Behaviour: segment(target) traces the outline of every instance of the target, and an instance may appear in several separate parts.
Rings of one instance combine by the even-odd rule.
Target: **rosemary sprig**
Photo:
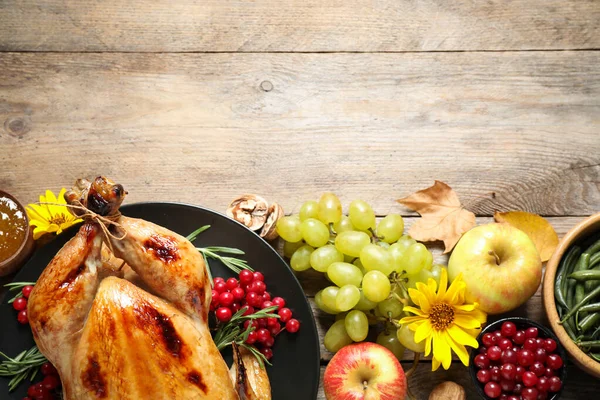
[[[265,364],[272,365],[263,354],[258,351],[255,347],[247,344],[246,341],[250,332],[255,329],[250,323],[246,329],[243,329],[243,322],[247,320],[252,320],[260,318],[279,318],[278,314],[273,313],[277,308],[277,306],[271,306],[248,315],[243,315],[247,308],[246,306],[241,309],[232,316],[229,322],[220,326],[213,338],[216,346],[220,350],[235,343],[240,346],[244,347],[250,351],[257,359],[263,369]]]
[[[9,304],[13,303],[17,298],[23,297],[22,290],[23,287],[31,285],[31,286],[35,285],[36,282],[13,282],[4,285],[5,288],[8,288],[9,292],[18,291],[14,297],[8,301]]]
[[[243,255],[246,253],[240,249],[220,246],[210,246],[203,248],[199,247],[195,248],[203,255],[206,265],[209,266],[208,259],[214,259],[222,262],[223,264],[234,272],[239,274],[240,271],[244,269],[254,272],[254,269],[249,266],[246,260],[235,257],[225,256],[217,253],[236,255]],[[187,236],[188,240],[193,241],[203,232],[209,229],[211,225],[206,225],[199,228]],[[212,275],[209,267],[208,269],[208,273],[212,283]]]
[[[37,346],[34,346],[30,349],[22,352],[14,358],[11,358],[0,351],[0,355],[7,360],[0,362],[0,376],[7,377],[12,377],[8,385],[11,392],[23,381],[28,378],[32,382],[39,370],[39,367],[48,361],[44,355],[39,350]]]

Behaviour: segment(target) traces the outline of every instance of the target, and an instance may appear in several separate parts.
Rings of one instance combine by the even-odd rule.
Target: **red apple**
[[[324,388],[326,399],[331,400],[405,400],[407,384],[403,368],[393,353],[386,348],[376,343],[363,342],[349,345],[344,347],[336,353],[327,366],[324,376]]]

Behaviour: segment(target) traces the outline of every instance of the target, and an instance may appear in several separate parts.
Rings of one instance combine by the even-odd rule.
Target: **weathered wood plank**
[[[454,362],[448,371],[441,368],[435,372],[431,372],[431,364],[426,362],[421,362],[413,374],[408,378],[408,384],[413,394],[417,400],[426,400],[435,386],[445,381],[452,381],[461,385],[465,390],[467,396],[467,400],[480,400],[467,369],[463,365],[458,362]],[[600,389],[600,381],[582,372],[576,367],[569,364],[567,371],[567,377],[565,386],[560,397],[561,400],[575,400],[596,398],[597,394]],[[323,377],[326,366],[321,366],[321,373],[320,386],[317,400],[325,400],[325,396],[323,390]],[[402,365],[405,371],[411,367],[411,363],[403,361]]]
[[[357,197],[371,202],[379,216],[392,212],[411,213],[393,200],[432,184],[435,178],[448,182],[458,192],[464,204],[479,215],[491,215],[494,210],[522,209],[546,215],[585,215],[600,210],[600,142],[598,132],[600,109],[600,52],[531,52],[523,53],[367,54],[105,54],[5,53],[0,56],[0,186],[26,202],[35,200],[40,190],[70,185],[77,177],[105,174],[123,183],[130,193],[129,201],[185,201],[223,210],[231,199],[244,192],[259,192],[282,204],[287,212],[298,211],[301,202],[328,190],[337,191],[345,204]]]
[[[31,0],[5,0],[0,3],[0,51],[123,51],[128,52],[235,51],[300,51],[304,52],[327,51],[405,51],[587,49],[600,47],[600,8],[594,0],[514,0],[509,2],[498,0],[479,2],[469,0],[439,1],[389,0],[365,3],[358,0],[224,1],[213,0],[198,2],[191,0],[172,1],[132,0],[125,3],[117,0],[97,1],[50,0],[42,2]]]

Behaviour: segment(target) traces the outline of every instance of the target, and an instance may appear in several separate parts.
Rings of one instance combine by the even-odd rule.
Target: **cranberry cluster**
[[[513,400],[544,400],[561,389],[562,383],[556,372],[563,366],[563,359],[556,353],[557,343],[552,339],[538,337],[538,328],[530,327],[524,330],[518,330],[514,322],[506,321],[502,325],[500,330],[484,334],[482,338],[483,345],[479,349],[479,353],[474,359],[474,363],[478,370],[476,375],[479,382],[483,383],[485,395],[492,399]]]
[[[251,324],[254,329],[249,333],[246,343],[256,346],[267,359],[271,359],[273,355],[272,348],[276,337],[281,331],[286,330],[291,333],[296,333],[300,327],[300,322],[292,316],[292,312],[289,308],[285,307],[286,303],[284,299],[280,297],[271,298],[271,294],[267,290],[263,274],[259,272],[253,272],[246,270],[241,270],[237,279],[232,277],[226,280],[220,277],[215,277],[213,281],[212,299],[210,309],[215,312],[216,319],[223,324],[230,321],[234,313],[245,307],[247,308],[243,315],[249,315],[266,308],[276,306],[279,318],[261,318],[244,321],[244,330]]]
[[[44,363],[41,367],[41,371],[44,376],[42,381],[32,385],[28,388],[27,395],[23,400],[53,400],[59,398],[58,389],[62,386],[57,371],[53,365],[49,363]]]
[[[16,298],[13,302],[13,308],[18,311],[17,318],[18,322],[25,325],[29,324],[28,316],[27,313],[27,309],[28,299],[34,286],[28,285],[22,288],[21,292],[23,297]]]

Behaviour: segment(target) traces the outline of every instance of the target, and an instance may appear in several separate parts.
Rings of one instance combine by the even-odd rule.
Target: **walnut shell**
[[[436,386],[430,394],[429,400],[465,400],[466,396],[464,388],[460,385],[454,382],[446,381]]]
[[[283,208],[277,203],[272,203],[269,208],[266,221],[260,233],[260,236],[269,241],[277,238],[278,234],[276,230],[276,223],[284,214]]]
[[[255,231],[262,228],[266,221],[269,208],[266,200],[258,195],[248,194],[233,200],[226,211],[227,216],[243,224],[251,230]]]

